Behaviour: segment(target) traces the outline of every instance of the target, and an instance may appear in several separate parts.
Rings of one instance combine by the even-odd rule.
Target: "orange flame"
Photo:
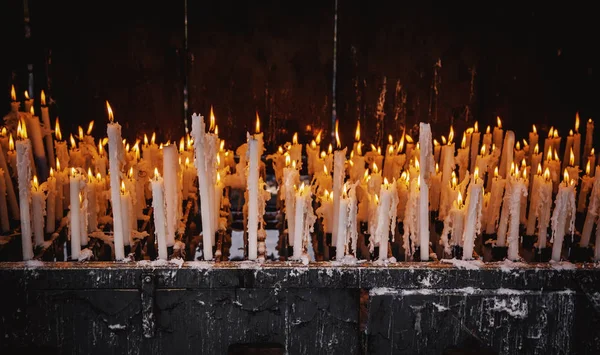
[[[106,102],[106,106],[108,114],[108,118],[110,123],[113,123],[114,119],[114,116],[113,111],[107,99]]]

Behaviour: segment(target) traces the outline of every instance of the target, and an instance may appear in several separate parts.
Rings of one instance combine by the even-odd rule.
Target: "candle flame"
[[[225,140],[221,140],[220,144],[219,151],[223,152],[224,150]]]
[[[462,195],[460,191],[458,191],[457,199],[457,203],[459,208],[461,207],[463,203],[463,199]]]
[[[113,111],[107,99],[106,102],[106,106],[108,114],[108,118],[110,123],[113,123],[114,119],[114,116]]]
[[[70,141],[71,147],[72,149],[76,149],[77,148],[75,140],[72,134],[70,134]]]
[[[60,171],[61,169],[60,161],[57,157],[56,160],[56,165],[57,171]]]
[[[574,166],[575,158],[572,146],[570,149],[570,153],[569,164],[570,166]]]
[[[287,167],[289,166],[291,162],[290,157],[290,156],[286,151],[285,156],[285,166]]]
[[[444,145],[448,144],[447,143],[446,137],[442,135],[441,138],[443,146]]]
[[[121,181],[121,185],[120,188],[121,194],[125,194],[126,192],[126,188],[124,182],[125,181]]]
[[[590,167],[591,163],[590,165],[591,162],[588,159],[586,166],[586,175],[589,175],[590,173],[591,165]]]
[[[316,143],[314,139],[312,139],[310,145],[311,149],[316,149]]]
[[[510,174],[513,175],[515,172],[515,166],[514,162],[511,162]]]
[[[27,129],[24,121],[20,119],[17,128],[17,137],[21,139],[27,139],[28,137],[27,133]]]
[[[527,169],[524,167],[522,170],[522,175],[524,180],[527,180]]]
[[[256,112],[256,118],[255,129],[255,133],[260,133],[260,120],[258,112]]]
[[[367,181],[370,179],[369,170],[365,170],[364,175],[363,173],[363,178],[366,182]]]
[[[133,167],[130,167],[129,171],[128,172],[128,176],[130,179],[133,178]]]
[[[437,175],[439,172],[439,165],[437,162],[435,165],[435,171]]]
[[[558,132],[558,130],[556,129],[554,129],[553,136],[553,138],[557,138],[559,137]]]
[[[572,138],[573,134],[573,130],[570,130],[569,132],[569,136],[571,136]]]
[[[475,167],[474,172],[474,180],[477,181],[479,177],[479,168],[477,167]]]
[[[149,143],[147,134],[144,134],[144,145],[147,146],[148,144]]]
[[[386,188],[390,185],[388,180],[387,177],[384,177],[384,187]]]
[[[51,166],[49,170],[49,175],[50,177],[54,177],[54,170]]]
[[[552,148],[550,147],[547,154],[546,159],[547,160],[552,160]]]
[[[326,165],[323,165],[323,169],[324,175],[328,175],[328,173],[329,175],[328,170]],[[367,173],[366,169],[365,172],[366,173]]]
[[[542,167],[541,163],[538,163],[537,170],[537,175],[541,176],[542,174]]]
[[[467,134],[471,135],[473,132],[473,128],[471,127],[469,128],[467,128],[465,132]]]
[[[378,145],[377,150],[378,155],[381,155],[381,147],[379,146]],[[417,150],[418,148],[418,144],[420,143],[417,143]]]
[[[490,134],[491,130],[490,126],[488,125],[486,128],[486,134]]]
[[[500,116],[497,116],[497,127],[501,129],[502,127],[502,122]]]
[[[554,160],[559,161],[558,152],[558,151],[556,148],[554,151]]]
[[[217,165],[219,165],[220,167],[221,161],[220,156],[218,152],[216,155]],[[189,165],[189,158],[186,157],[185,167],[187,168]]]
[[[406,143],[410,144],[414,143],[414,141],[412,137],[410,135],[406,134],[405,137]]]
[[[33,116],[35,116],[34,110],[34,106],[32,106],[34,105],[30,106],[30,114]]]
[[[156,134],[154,131],[151,138],[151,144],[153,145],[155,144]]]
[[[213,131],[215,127],[215,117],[213,109],[213,107],[211,104],[210,109],[210,119],[209,132]]]
[[[179,146],[179,152],[182,153],[184,152],[185,148],[185,141],[183,137],[180,139]]]
[[[514,171],[514,175],[517,179],[519,176],[519,167],[517,166],[516,165]]]
[[[160,176],[159,172],[158,171],[157,167],[155,167],[154,170],[154,179],[157,180]]]
[[[399,153],[403,150],[405,142],[405,135],[402,135],[402,136],[399,143],[397,152]]]
[[[360,141],[360,121],[357,121],[356,129],[355,134],[355,140],[356,142]]]
[[[14,85],[11,85],[11,94],[10,92],[11,99],[12,101],[16,101],[16,93]]]
[[[521,146],[519,141],[517,141],[516,143],[516,147],[515,145],[516,150],[521,150]]]
[[[478,124],[477,120],[474,124],[474,132],[477,132],[475,133],[479,132],[478,128]]]
[[[217,137],[219,134],[219,132],[218,125],[215,125],[214,133]]]
[[[73,167],[71,169],[71,176],[73,177],[77,174],[77,170]]]
[[[569,180],[569,174],[566,168],[563,173],[563,180],[564,182],[568,182]]]
[[[55,135],[57,139],[57,140],[62,141],[62,135],[59,123],[59,120],[57,116],[56,120],[55,129]]]
[[[341,145],[339,135],[339,120],[336,120],[335,125],[335,134],[336,144],[336,148],[341,148]]]
[[[539,146],[537,142],[534,148],[534,154],[539,154]]]
[[[461,144],[461,149],[465,149],[466,147],[466,133],[464,132],[462,137]]]
[[[81,142],[83,140],[84,136],[83,132],[83,128],[80,126],[78,126],[78,138]]]
[[[579,133],[580,119],[579,112],[576,112],[575,123],[575,132],[578,133]]]
[[[98,172],[96,175],[96,179],[97,181],[101,181],[102,179],[101,174]]]
[[[37,190],[39,188],[39,184],[38,180],[37,175],[34,175],[33,178],[33,180],[32,184],[34,189]]]
[[[393,143],[393,138],[391,134],[389,134],[388,137],[388,142],[391,146]]]
[[[218,185],[219,184],[221,179],[220,174],[221,173],[217,171],[216,177],[216,181]]]
[[[304,193],[305,185],[303,181],[298,191],[301,195],[302,194]]]
[[[352,159],[354,155],[354,151],[351,151],[350,154],[350,159]]]
[[[15,149],[14,144],[14,142],[12,134],[10,134],[9,137],[9,151],[13,151]]]
[[[394,149],[393,145],[390,145],[388,148],[388,155],[393,155],[394,151]]]
[[[331,142],[328,147],[328,154],[332,154],[333,148]]]
[[[324,191],[323,196],[325,200],[327,200],[329,196],[329,191],[326,189],[324,189]]]
[[[185,167],[188,168],[190,164],[190,162],[189,157],[186,157],[185,162]],[[219,159],[219,157],[217,154],[217,159]]]
[[[595,155],[595,148],[592,148],[590,152],[590,155]]]
[[[88,167],[88,169],[87,174],[89,179],[91,179],[95,176],[92,174],[91,168]]]
[[[372,170],[374,174],[377,174],[378,172],[378,167],[376,163],[373,163],[373,167]]]
[[[129,143],[126,143],[125,147],[125,151],[128,152],[130,151],[130,147]]]
[[[46,106],[46,96],[43,89],[42,91],[41,89],[41,99],[40,101],[42,106]]]
[[[87,131],[87,135],[91,135],[94,125],[94,120],[93,120],[89,123]]]
[[[414,164],[415,168],[419,170],[420,168],[420,164],[418,158],[415,157],[414,162]]]
[[[24,95],[26,100],[29,100],[30,99],[28,91],[26,91],[28,90],[24,91]]]
[[[359,156],[362,155],[362,144],[363,143],[359,142],[357,144],[357,153]]]
[[[451,145],[453,141],[454,135],[454,133],[453,126],[450,126],[450,130],[448,138],[448,145]]]
[[[435,139],[433,139],[433,141],[434,147],[435,147],[439,146],[439,142]]]
[[[496,179],[499,175],[498,167],[496,166],[494,169],[494,176]]]
[[[548,167],[547,166],[544,172],[544,178],[546,181],[550,181],[551,177],[551,175]]]
[[[0,131],[0,136],[5,137],[7,136],[7,132],[8,132],[6,128],[7,127],[2,127],[2,129]]]
[[[554,127],[550,127],[550,129],[548,133],[548,138],[552,138],[553,137]]]
[[[316,143],[316,144],[320,145],[321,139],[322,130],[320,130],[315,139]]]
[[[482,145],[481,149],[480,150],[480,155],[484,156],[485,154],[486,156],[486,145]]]
[[[296,145],[297,143],[298,145],[298,134],[299,133],[295,132],[292,139],[292,144]]]
[[[292,168],[295,169],[296,169],[297,165],[296,160],[293,160],[291,166],[292,164]]]

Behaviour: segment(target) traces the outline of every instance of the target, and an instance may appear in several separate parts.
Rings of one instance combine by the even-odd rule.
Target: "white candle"
[[[600,204],[600,179],[595,178],[593,184],[589,204],[587,211],[583,229],[581,237],[580,246],[584,248],[588,247],[593,227],[598,215]],[[600,166],[596,166],[596,177],[600,176]]]
[[[6,186],[5,197],[7,199],[7,203],[10,208],[11,215],[13,218],[18,220],[20,218],[19,205],[18,205],[14,187],[9,171],[3,151],[0,145],[0,169],[2,172],[2,176],[4,180]],[[14,146],[14,143],[11,135],[11,142]],[[8,212],[8,207],[5,211]]]
[[[563,242],[566,231],[573,234],[574,226],[574,222],[576,213],[575,192],[575,188],[574,184],[566,171],[565,170],[563,181],[560,185],[555,201],[555,207],[552,216],[552,236],[553,240],[552,255],[552,260],[557,262],[561,260]]]
[[[211,167],[209,166],[206,158],[210,151],[210,147],[206,141],[204,116],[193,114],[192,119],[192,137],[194,141],[195,158],[194,162],[197,170],[201,208],[201,212],[203,240],[203,254],[205,260],[213,260],[212,247],[212,237],[215,233],[213,226],[214,221],[211,217],[212,215],[211,211],[215,208],[210,204],[210,188],[208,178],[208,171]],[[167,188],[165,185],[165,192]]]
[[[107,100],[106,104],[109,117],[109,122],[107,126],[107,133],[109,141],[109,163],[111,199],[111,204],[113,219],[114,250],[116,260],[120,261],[125,258],[124,251],[123,220],[123,215],[120,192],[121,184],[121,169],[123,165],[124,152],[121,135],[121,127],[118,123],[113,122],[114,118],[112,110]]]
[[[221,176],[221,172],[217,172],[216,176],[216,180],[214,186],[214,216],[215,217],[214,224],[215,229],[218,230],[222,229],[220,222],[219,224],[220,218],[220,214],[223,195],[223,191],[224,185]]]
[[[157,239],[158,249],[158,259],[167,260],[168,258],[166,242],[166,215],[164,197],[164,185],[163,178],[160,176],[157,168],[154,169],[154,177],[151,181],[152,191],[152,203],[154,216],[155,230],[155,234]]]
[[[258,214],[259,192],[259,164],[260,156],[258,135],[253,135],[247,134],[248,152],[248,175],[247,182],[248,200],[247,204],[248,208],[248,219],[247,223],[248,241],[248,256],[249,260],[256,260],[258,256],[258,238],[259,218]]]
[[[432,146],[432,137],[430,125],[420,122],[419,141],[420,147],[419,151],[420,155],[420,173],[419,177],[421,182],[420,185],[419,210],[419,237],[421,249],[420,250],[420,260],[425,261],[429,260],[429,186],[429,177],[435,172],[434,168]]]
[[[56,178],[54,172],[54,170],[51,166],[50,170],[49,177],[45,184],[46,184],[47,197],[46,200],[46,220],[45,229],[46,233],[51,233],[55,232],[56,228]]]
[[[459,179],[463,179],[468,169],[469,159],[469,149],[466,144],[466,135],[464,132],[461,144],[461,148],[458,149],[457,154],[455,160],[459,167]]]
[[[317,172],[321,172],[317,170],[315,170],[315,162],[319,159],[319,155],[320,147],[316,144],[315,140],[312,140],[310,144],[306,144],[307,157],[307,161],[308,165],[307,164],[308,174],[313,175]]]
[[[574,165],[575,161],[574,150],[574,145],[573,147],[574,139],[573,133],[572,129],[567,137],[566,144],[563,161],[562,162],[561,170],[565,171],[564,170],[569,164]]]
[[[552,202],[552,192],[553,186],[549,169],[546,168],[543,175],[544,179],[539,186],[539,190],[536,203],[537,205],[536,215],[538,216],[538,236],[537,247],[541,249],[546,248],[547,242],[547,232],[550,222]]]
[[[440,199],[441,183],[442,174],[439,169],[439,165],[436,163],[435,174],[430,177],[430,183],[431,185],[429,191],[429,211],[438,211],[440,203]]]
[[[6,185],[4,172],[2,168],[0,168],[0,226],[3,233],[10,231],[10,223],[8,215],[8,209],[6,195]]]
[[[586,174],[583,176],[580,190],[578,199],[577,210],[579,212],[584,212],[588,206],[588,196],[592,188],[594,181],[594,177],[590,176],[591,167],[588,161],[586,168]]]
[[[180,202],[178,195],[178,180],[177,176],[178,166],[178,154],[177,147],[172,144],[163,147],[163,168],[165,191],[165,200],[167,220],[166,219],[167,231],[167,246],[173,246],[175,241],[175,237],[177,230],[178,220],[177,215]],[[212,210],[213,208],[209,201],[208,209]],[[209,218],[213,215],[208,212]],[[209,223],[212,225],[212,219]]]
[[[44,231],[45,199],[45,186],[41,186],[38,181],[37,176],[34,176],[31,186],[32,207],[33,229],[33,233],[36,246],[40,246],[44,244]]]
[[[30,109],[30,115],[26,115],[25,121],[27,126],[27,129],[31,136],[31,140],[33,148],[33,155],[34,153],[38,173],[41,181],[45,181],[47,179],[48,171],[48,166],[44,149],[43,137],[40,122],[39,117],[34,115],[33,105]]]
[[[376,233],[375,234],[375,239],[379,245],[379,260],[384,261],[388,259],[388,246],[390,231],[394,233],[397,206],[398,202],[398,194],[395,182],[389,183],[385,178],[380,190],[380,199],[377,211],[378,216]],[[421,240],[426,246],[428,258],[428,240]],[[423,261],[428,259],[422,259]]]
[[[586,134],[584,146],[583,156],[585,157],[589,156],[592,149],[593,143],[593,139],[594,123],[591,118],[587,120],[586,129]],[[591,164],[595,166],[595,163]]]
[[[444,220],[452,202],[452,199],[448,199],[448,191],[452,173],[455,167],[454,154],[454,143],[442,146],[442,170],[441,191],[440,200],[439,219]]]
[[[513,131],[507,131],[502,150],[502,153],[499,168],[499,173],[502,177],[506,178],[509,174],[510,171],[510,167],[514,160],[514,154],[515,136]],[[500,147],[497,144],[496,147]]]
[[[295,226],[295,205],[296,207],[295,198],[296,200],[294,186],[298,186],[300,182],[298,169],[296,169],[295,162],[289,167],[290,156],[286,154],[286,166],[283,171],[283,181],[281,197],[284,201],[285,205],[285,217],[287,222],[288,242],[290,246],[294,246]]]
[[[497,125],[498,126],[494,127],[492,139],[492,144],[494,144],[495,145],[497,149],[502,150],[503,148],[503,132],[501,120],[499,116],[497,116]],[[500,174],[504,177],[506,176],[504,175]]]
[[[120,199],[121,207],[123,214],[123,228],[124,244],[133,246],[132,230],[131,223],[131,209],[132,207],[131,196],[126,186],[124,180],[121,183]]]
[[[538,165],[537,174],[533,177],[531,185],[529,210],[527,218],[526,235],[531,236],[535,234],[536,221],[539,220],[539,215],[537,211],[540,209],[539,202],[540,189],[543,183],[544,179],[542,173],[541,165]]]
[[[469,260],[473,258],[474,243],[476,236],[480,229],[481,221],[483,181],[479,177],[479,170],[476,166],[471,183],[469,185],[467,197],[467,210],[466,223],[462,239],[463,239],[463,260]]]
[[[299,134],[295,133],[292,140],[292,144],[289,151],[291,159],[296,161],[299,163],[303,162],[302,161],[302,145],[298,143],[298,135]]]
[[[18,139],[16,143],[18,183],[20,208],[21,231],[22,249],[23,261],[30,260],[33,258],[31,215],[31,207],[30,202],[31,192],[29,184],[31,180],[31,162],[30,158],[31,150],[31,142],[27,137],[27,131],[24,122],[19,120],[17,132]]]
[[[509,220],[508,235],[508,251],[507,256],[509,260],[515,261],[519,259],[519,241],[520,237],[519,232],[520,218],[521,200],[522,196],[527,196],[527,185],[524,179],[519,172],[518,167],[515,167],[515,171],[514,175],[510,177],[510,195],[508,201],[505,198],[505,202],[508,202],[509,214],[510,222]]]
[[[332,233],[332,226],[333,200],[332,202],[333,197],[332,192],[325,190],[322,195],[319,196],[320,205],[316,211],[318,217],[323,219],[323,226],[326,233]]]
[[[537,129],[535,125],[532,126],[532,130],[533,131],[529,132],[529,146],[532,147],[538,147],[536,153],[535,151],[535,155],[539,153],[539,136],[537,132]],[[530,149],[528,153],[528,161],[530,162],[531,166],[537,166],[537,164],[533,164],[532,160],[534,152]]]
[[[347,148],[339,150],[340,145],[337,127],[337,121],[336,123],[336,136],[338,151],[337,149],[334,153],[333,187],[333,220],[332,241],[332,245],[337,245],[338,229],[338,220],[340,213],[340,206],[343,186],[345,178],[345,171],[344,166]]]
[[[440,164],[441,147],[439,143],[436,139],[433,140],[434,146],[434,160],[436,164]]]
[[[305,225],[305,217],[307,204],[311,204],[311,190],[307,187],[303,183],[295,194],[295,222],[296,228],[293,235],[293,259],[300,260],[305,251],[304,246],[305,232],[307,232],[304,227]],[[339,255],[339,252],[335,255]]]
[[[403,240],[403,247],[405,251],[405,256],[408,261],[408,257],[411,256],[414,251],[411,247],[409,241],[413,241],[413,245],[417,245],[419,241],[418,237],[419,201],[420,192],[419,194],[419,178],[415,178],[410,180],[408,197],[405,208],[405,212],[403,222],[404,229]]]
[[[592,167],[596,166],[596,161],[595,150],[596,149],[592,148],[589,155],[587,157],[587,163]],[[590,176],[595,176],[595,171],[593,168],[590,173]]]
[[[502,203],[505,188],[506,184],[506,179],[499,176],[497,166],[494,171],[494,176],[492,179],[491,192],[490,199],[490,203],[488,207],[488,214],[486,217],[486,234],[493,234],[497,229],[497,224],[499,220],[500,211]]]
[[[44,129],[44,140],[46,148],[48,155],[48,161],[51,167],[55,169],[56,168],[55,163],[55,159],[53,143],[51,132],[52,129],[50,124],[49,111],[48,107],[46,105],[46,99],[44,91],[42,89],[41,94],[41,116]]]
[[[365,172],[365,157],[361,156],[360,145],[359,145],[356,151],[351,151],[351,160],[350,158],[351,163],[349,175],[351,181],[355,181],[360,180]],[[392,165],[390,163],[390,170]]]
[[[475,122],[472,135],[471,134],[470,155],[470,171],[474,171],[476,166],[477,158],[479,151],[479,146],[481,137],[480,136],[481,134],[478,129],[478,122]],[[480,172],[482,175],[486,172],[480,168]]]
[[[573,137],[573,149],[575,157],[575,164],[576,166],[580,166],[581,158],[581,133],[580,135],[579,130],[580,120],[579,113],[576,114],[575,127],[575,133]],[[584,155],[584,157],[586,156],[588,155]]]
[[[74,261],[78,259],[81,251],[82,239],[83,239],[81,227],[81,207],[80,202],[81,178],[81,174],[71,167],[71,172],[69,180],[70,192],[70,200],[69,209],[70,223],[69,228],[71,240],[71,257]]]
[[[87,232],[93,232],[97,230],[98,222],[98,199],[97,195],[98,185],[101,182],[91,173],[91,169],[88,169],[88,181],[86,187],[87,209]]]
[[[465,218],[465,205],[463,202],[462,194],[458,192],[456,201],[454,200],[451,208],[444,221],[444,227],[441,236],[441,241],[444,247],[445,253],[450,254],[451,250],[450,244],[447,237],[451,234],[452,236],[451,244],[455,246],[459,246],[463,245],[463,241]],[[470,254],[472,257],[472,249]]]

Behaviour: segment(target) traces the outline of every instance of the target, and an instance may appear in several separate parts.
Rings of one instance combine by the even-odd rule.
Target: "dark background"
[[[107,0],[100,2],[29,1],[31,38],[25,39],[23,1],[8,1],[2,18],[4,39],[2,78],[2,109],[9,111],[9,87],[14,82],[20,99],[27,86],[27,63],[33,63],[36,99],[43,88],[52,99],[52,117],[59,115],[67,132],[75,132],[77,124],[85,127],[92,118],[96,123],[95,136],[105,135],[106,116],[104,101],[109,100],[128,139],[157,130],[160,140],[177,139],[184,134],[184,82],[189,81],[189,111],[207,114],[213,104],[222,136],[230,148],[244,141],[246,130],[253,130],[255,110],[259,112],[268,143],[289,141],[294,131],[306,132],[306,125],[331,131],[334,1],[190,1],[188,5],[188,51],[185,47],[184,24],[184,0],[157,3]],[[478,120],[482,130],[500,114],[506,126],[523,138],[535,122],[542,131],[552,124],[559,127],[563,137],[572,126],[576,110],[584,119],[597,117],[598,77],[596,48],[600,40],[594,27],[596,13],[590,8],[571,1],[558,6],[499,2],[474,5],[457,3],[340,1],[338,8],[338,37],[337,110],[343,142],[350,145],[357,118],[362,119],[364,140],[370,142],[376,138],[375,110],[384,75],[387,79],[385,131],[398,136],[405,120],[409,129],[419,121],[432,121],[435,136],[446,134],[452,120],[460,133],[465,126],[465,106],[470,104],[473,120]],[[441,62],[437,120],[428,113],[432,96],[434,65],[439,58]],[[406,95],[406,111],[394,122],[394,98],[397,79]],[[476,69],[473,100],[469,100],[472,67]]]

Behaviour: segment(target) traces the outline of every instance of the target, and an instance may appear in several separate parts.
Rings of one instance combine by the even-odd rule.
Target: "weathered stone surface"
[[[450,264],[432,263],[399,263],[383,267],[365,263],[354,266],[341,266],[318,262],[305,267],[295,263],[268,263],[261,266],[251,262],[187,262],[179,269],[175,264],[141,263],[51,263],[0,263],[0,278],[5,290],[0,315],[0,354],[19,352],[145,354],[172,353],[227,353],[237,345],[247,352],[260,345],[276,353],[303,354],[370,353],[463,353],[467,352],[513,354],[520,353],[598,353],[600,349],[600,269],[584,264],[521,264],[489,263],[474,269],[458,268]]]

